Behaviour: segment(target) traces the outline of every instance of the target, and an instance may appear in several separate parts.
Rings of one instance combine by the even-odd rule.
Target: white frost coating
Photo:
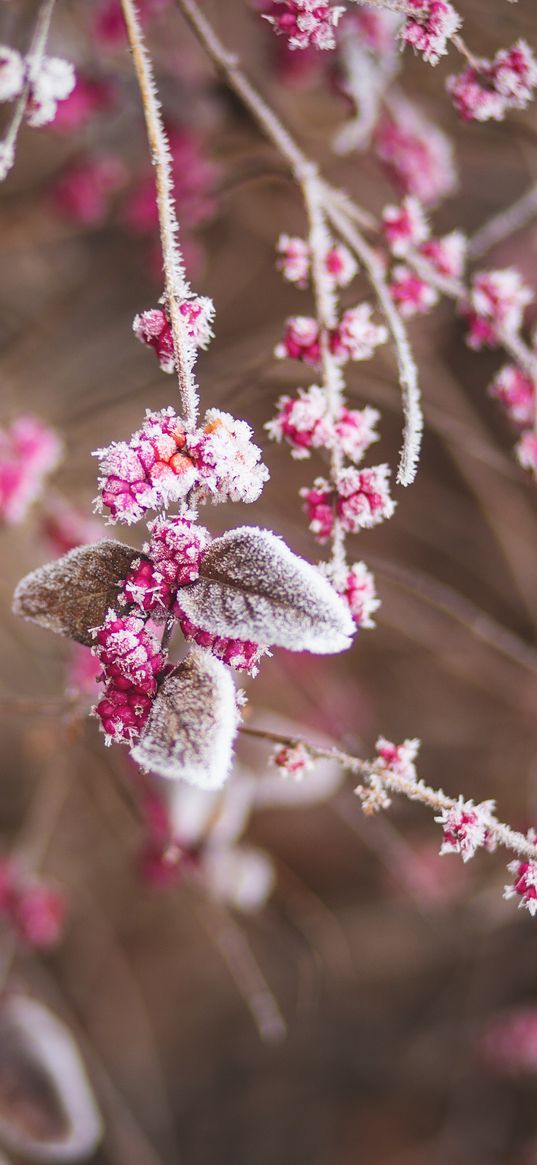
[[[40,1002],[23,995],[11,994],[4,999],[0,1012],[0,1035],[2,1074],[17,1083],[19,1101],[23,1098],[25,1073],[30,1082],[36,1071],[45,1077],[57,1098],[65,1124],[64,1135],[56,1133],[48,1139],[43,1135],[29,1131],[3,1103],[0,1115],[0,1138],[9,1151],[35,1162],[49,1162],[53,1164],[83,1160],[93,1154],[102,1136],[102,1122],[91,1087],[74,1040],[65,1025]]]
[[[143,769],[172,780],[182,779],[202,789],[212,790],[220,788],[227,779],[231,767],[233,743],[237,728],[237,713],[234,687],[229,671],[218,659],[202,649],[193,649],[178,670],[165,680],[155,701],[140,740],[130,754]]]
[[[23,90],[25,75],[25,68],[23,59],[18,51],[6,45],[0,45],[0,102],[9,102],[19,95]]]
[[[271,532],[254,527],[241,527],[213,540],[205,554],[197,582],[180,590],[181,608],[195,625],[215,635],[250,640],[266,646],[280,646],[293,651],[307,650],[316,654],[336,653],[349,648],[355,627],[347,607],[318,569],[292,553],[282,540]]]

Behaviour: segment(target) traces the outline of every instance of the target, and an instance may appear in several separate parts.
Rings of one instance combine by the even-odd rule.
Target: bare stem
[[[423,418],[417,368],[413,356],[405,327],[391,297],[380,260],[346,213],[346,197],[326,189],[326,213],[338,233],[355,253],[367,272],[394,341],[397,358],[405,421],[402,446],[397,478],[400,485],[410,485],[414,479],[420,454]]]
[[[152,65],[145,46],[134,0],[120,0],[125,22],[145,118],[147,134],[155,170],[158,210],[164,269],[166,302],[171,325],[183,418],[188,429],[194,429],[198,413],[198,392],[193,370],[196,356],[196,348],[188,334],[186,325],[180,310],[180,302],[192,295],[186,276],[178,238],[178,225],[175,208],[169,144],[163,124],[160,105],[153,75]]]
[[[436,812],[459,808],[460,801],[445,794],[441,789],[435,790],[423,781],[408,778],[386,768],[381,772],[374,766],[374,762],[355,757],[336,748],[323,747],[312,744],[298,737],[289,737],[269,731],[241,726],[239,732],[283,747],[294,747],[298,744],[302,745],[313,759],[328,759],[340,764],[343,769],[367,780],[373,774],[390,792],[404,796],[411,801],[417,801]],[[500,822],[491,822],[489,831],[498,844],[529,860],[537,860],[537,844],[533,844],[521,833]]]
[[[15,106],[11,120],[4,138],[0,143],[0,181],[4,179],[10,171],[14,163],[16,147],[18,136],[31,94],[31,85],[29,76]],[[31,59],[34,71],[39,72],[46,48],[47,41],[55,0],[44,0],[39,10],[33,36],[26,60]]]
[[[469,254],[472,259],[481,259],[490,249],[510,236],[527,226],[537,214],[537,183],[536,183],[510,206],[492,217],[470,238],[468,248]]]
[[[326,270],[326,258],[331,242],[323,205],[323,191],[316,168],[312,166],[302,172],[300,181],[309,223],[308,240],[311,258],[312,283],[319,330],[323,387],[326,396],[328,417],[336,422],[343,403],[344,380],[340,368],[331,351],[330,344],[330,332],[337,322],[337,297],[333,283]],[[338,572],[345,570],[345,532],[336,516],[333,527],[331,564]],[[343,463],[341,448],[335,443],[331,454],[330,469],[331,480],[335,486]]]

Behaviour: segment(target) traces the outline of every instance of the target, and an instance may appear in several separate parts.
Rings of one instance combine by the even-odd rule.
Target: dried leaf
[[[201,788],[214,789],[222,786],[229,772],[232,756],[232,747],[237,725],[237,716],[234,687],[228,669],[207,651],[193,649],[176,672],[165,680],[154,703],[148,720],[139,742],[132,751],[133,758],[144,769],[170,779],[181,778]]]
[[[13,604],[14,613],[58,634],[72,638],[88,647],[94,642],[90,631],[103,623],[108,609],[116,604],[118,583],[125,578],[134,559],[140,555],[138,551],[113,540],[103,540],[94,544],[74,549],[56,561],[44,565],[21,580],[15,592]]]
[[[3,998],[0,1008],[0,1140],[3,1146],[32,1162],[76,1162],[92,1155],[102,1136],[101,1118],[75,1042],[65,1025],[41,1003],[24,995],[8,994]]]
[[[295,651],[307,650],[319,654],[339,652],[349,647],[355,628],[347,607],[328,582],[316,568],[292,553],[282,540],[269,531],[243,526],[214,540],[204,555],[200,570],[200,579],[180,592],[180,605],[193,623],[215,635],[254,641],[265,646],[276,645]]]

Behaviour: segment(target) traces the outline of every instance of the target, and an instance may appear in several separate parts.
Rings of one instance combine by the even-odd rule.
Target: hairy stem
[[[276,745],[290,748],[300,745],[305,748],[312,759],[324,759],[334,761],[347,771],[367,780],[372,775],[379,779],[386,789],[393,793],[404,796],[410,800],[417,801],[436,812],[455,809],[460,805],[459,798],[450,797],[440,789],[434,789],[421,780],[416,781],[395,772],[387,768],[380,772],[373,767],[375,762],[364,760],[346,753],[336,748],[317,746],[298,737],[290,737],[269,731],[241,726],[240,732]],[[524,858],[531,860],[537,860],[537,845],[529,841],[524,835],[501,822],[491,822],[489,831],[498,844]]]
[[[191,290],[186,277],[178,237],[178,225],[175,208],[169,144],[164,127],[150,59],[145,47],[137,11],[134,0],[120,0],[125,22],[146,123],[146,128],[156,177],[157,201],[164,269],[166,302],[171,325],[183,418],[188,429],[194,429],[198,414],[198,392],[193,370],[196,356],[195,346],[188,335],[186,324],[180,312],[180,301],[191,297]]]

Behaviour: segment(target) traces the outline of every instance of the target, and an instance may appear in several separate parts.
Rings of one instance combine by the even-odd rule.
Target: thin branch
[[[278,1043],[286,1037],[287,1025],[274,996],[265,978],[243,931],[224,904],[213,902],[207,899],[199,915],[212,941],[219,951],[236,985],[250,1012],[262,1040],[273,1044]]]
[[[0,182],[4,179],[13,167],[18,136],[31,94],[31,83],[28,71],[26,83],[15,105],[12,117],[6,133],[0,144]],[[39,10],[32,40],[26,58],[26,63],[31,59],[34,73],[38,74],[45,53],[51,20],[56,0],[44,0]]]
[[[166,301],[171,325],[183,418],[188,429],[195,428],[198,412],[198,392],[193,370],[196,357],[196,348],[187,331],[187,325],[180,311],[180,302],[192,295],[185,273],[183,260],[177,236],[179,230],[175,208],[170,149],[162,118],[151,62],[145,46],[134,0],[120,0],[125,22],[145,118],[147,134],[155,170],[158,209],[164,268]]]
[[[468,253],[472,259],[480,259],[492,248],[510,236],[526,227],[537,214],[537,182],[510,206],[492,217],[468,240]]]
[[[346,197],[325,187],[327,216],[339,234],[354,252],[366,270],[393,338],[396,350],[405,421],[403,439],[397,478],[398,483],[405,486],[411,484],[415,477],[420,451],[423,426],[423,417],[417,369],[410,346],[406,329],[391,296],[384,274],[382,263],[346,213]]]
[[[311,275],[319,332],[323,388],[327,399],[327,414],[333,421],[337,421],[343,402],[344,380],[339,366],[331,351],[330,344],[330,330],[335,327],[337,320],[337,297],[333,281],[328,277],[326,269],[326,256],[332,244],[323,206],[323,190],[316,168],[312,166],[303,171],[300,182],[309,223],[308,242],[311,258]],[[340,521],[335,516],[332,533],[332,565],[340,572],[345,570],[345,533]],[[336,442],[331,453],[330,466],[331,480],[336,486],[338,475],[344,463],[340,445]]]
[[[386,767],[381,773],[375,766],[375,762],[361,759],[346,753],[336,748],[317,746],[299,737],[291,737],[269,731],[241,726],[239,730],[242,734],[248,735],[280,746],[292,748],[299,744],[303,746],[313,759],[326,759],[336,762],[345,770],[366,780],[373,775],[389,791],[413,801],[417,801],[436,812],[453,810],[460,807],[460,800],[447,795],[440,789],[434,789],[421,780],[415,780],[404,776]],[[489,833],[499,845],[529,860],[537,860],[537,844],[533,844],[522,834],[503,823],[491,821],[489,828]]]

